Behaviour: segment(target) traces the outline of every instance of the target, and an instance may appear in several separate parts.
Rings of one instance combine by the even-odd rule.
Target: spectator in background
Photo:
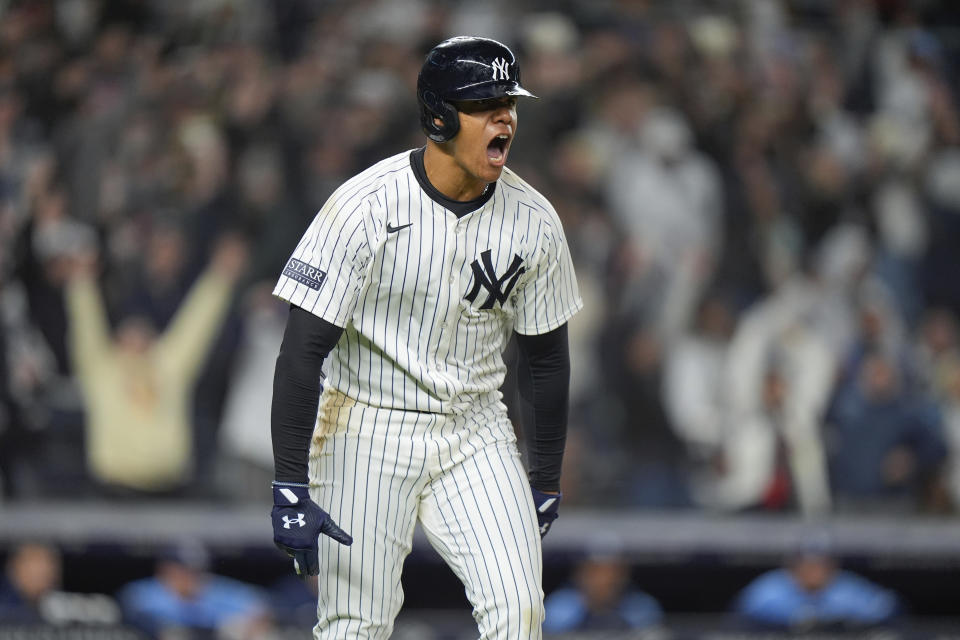
[[[296,246],[301,232],[310,223],[310,219],[303,216],[295,202],[291,201],[279,151],[269,146],[259,146],[247,150],[238,160],[238,209],[236,213],[237,223],[242,227],[247,237],[257,238],[257,251],[251,255],[251,264],[244,284],[254,284],[265,279],[272,279],[273,275],[284,267],[292,246]]]
[[[929,242],[922,260],[922,289],[927,302],[947,309],[956,317],[960,316],[960,278],[945,277],[945,274],[960,273],[960,253],[956,249],[960,244],[960,143],[940,149],[930,160],[923,178],[925,185],[925,201],[928,205]]]
[[[726,407],[724,401],[724,377],[728,351],[735,320],[733,307],[723,295],[713,293],[707,295],[700,305],[694,329],[682,336],[668,353],[664,367],[663,401],[673,429],[685,446],[690,464],[691,496],[698,505],[710,508],[722,508],[726,506],[713,499],[716,486],[721,483],[727,467],[725,449],[729,432],[726,422]]]
[[[248,502],[258,496],[264,500],[272,500],[270,485],[274,477],[274,465],[270,421],[274,368],[281,344],[288,314],[288,305],[272,295],[273,281],[249,288],[243,302],[243,335],[237,351],[236,365],[231,374],[229,391],[219,432],[217,468],[218,493],[227,498]]]
[[[274,619],[281,622],[286,628],[295,629],[311,629],[316,624],[318,617],[318,584],[316,576],[297,576],[291,573],[285,574],[267,587],[267,592]],[[427,640],[427,636],[417,638],[417,640]],[[394,635],[399,633],[395,627]]]
[[[266,596],[259,589],[239,581],[209,573],[210,558],[206,548],[195,541],[183,541],[165,550],[158,560],[155,575],[129,583],[120,590],[118,597],[125,621],[161,640],[189,637],[198,632],[204,637],[214,632],[223,637],[255,640],[268,637],[272,626]]]
[[[856,629],[882,624],[891,620],[898,611],[898,603],[894,594],[850,572],[840,570],[832,553],[830,542],[821,536],[815,536],[802,544],[784,567],[767,572],[754,579],[739,595],[735,607],[737,615],[748,624],[797,632],[833,629]]]
[[[37,496],[49,492],[66,497],[82,494],[86,488],[84,466],[76,451],[82,447],[82,416],[77,390],[70,382],[70,366],[65,335],[67,322],[62,289],[71,272],[72,255],[96,242],[94,229],[67,216],[67,204],[63,187],[51,182],[51,165],[42,159],[31,165],[24,197],[31,203],[30,216],[18,235],[14,251],[9,254],[12,278],[0,284],[0,306],[6,339],[9,401],[3,447],[10,447],[0,458],[10,480],[12,492],[18,496]]]
[[[835,360],[818,327],[817,313],[823,304],[818,284],[806,274],[797,274],[766,299],[744,313],[730,343],[724,375],[724,400],[728,407],[727,428],[724,439],[725,470],[723,479],[712,488],[714,503],[729,509],[755,508],[777,510],[795,508],[806,514],[820,513],[829,509],[831,503],[822,435],[822,422],[831,389]]]
[[[94,242],[94,230],[88,225],[82,223],[69,216],[67,194],[62,185],[51,184],[33,197],[31,216],[18,239],[15,274],[24,284],[27,295],[30,319],[38,329],[56,360],[58,373],[65,374],[70,371],[65,335],[67,322],[62,293],[64,285],[70,274],[72,255]]]
[[[948,448],[945,493],[942,497],[945,507],[955,512],[960,511],[960,336],[958,332],[956,318],[947,309],[935,308],[928,311],[919,329],[919,337],[915,350],[916,369],[921,375],[922,391],[928,394],[941,407],[944,429],[944,437]]]
[[[944,405],[944,422],[946,430],[946,438],[950,451],[947,473],[947,489],[954,513],[960,511],[960,366],[951,372],[945,382],[947,396]]]
[[[150,229],[140,260],[132,265],[131,274],[119,269],[121,278],[129,278],[130,282],[121,284],[122,291],[118,303],[121,308],[118,316],[141,316],[154,327],[166,327],[174,317],[188,290],[190,275],[186,266],[187,256],[186,240],[182,229],[173,221],[163,221],[161,216],[161,220]]]
[[[670,426],[662,398],[661,360],[665,348],[650,327],[628,317],[611,326],[601,343],[606,379],[610,380],[609,390],[622,414],[613,416],[615,438],[601,459],[602,465],[613,474],[612,484],[622,500],[631,505],[643,508],[679,508],[689,505],[686,476],[686,450]]]
[[[838,506],[847,509],[874,509],[912,511],[927,503],[932,490],[942,482],[942,468],[947,452],[941,416],[937,406],[923,396],[905,386],[904,371],[890,355],[878,351],[869,353],[863,358],[855,376],[855,383],[842,390],[834,400],[830,420],[834,428],[835,442],[831,457],[831,483],[836,494]]]
[[[45,359],[41,356],[46,352],[36,347],[43,341],[35,339],[36,333],[25,319],[25,302],[22,294],[13,283],[5,281],[0,270],[0,361],[0,500],[20,494],[29,493],[28,487],[39,473],[29,454],[31,438],[25,415],[27,408],[36,401],[37,391],[44,377],[44,368],[48,371],[53,368],[52,357]]]
[[[648,112],[635,136],[638,142],[637,149],[624,151],[611,166],[606,195],[615,219],[630,241],[637,268],[658,273],[658,291],[637,292],[639,296],[657,295],[656,313],[651,323],[658,337],[667,344],[689,327],[696,301],[701,295],[714,265],[720,240],[722,193],[718,174],[711,161],[693,147],[691,130],[682,114],[657,106]]]
[[[902,378],[901,382],[907,389],[916,390],[918,386],[917,373],[914,369],[914,356],[906,339],[905,331],[898,309],[888,290],[877,281],[872,279],[863,283],[856,292],[857,304],[855,311],[857,323],[857,331],[844,358],[838,379],[835,385],[837,391],[842,394],[848,387],[857,385],[857,376],[865,359],[873,353],[882,353],[894,364]]]
[[[229,304],[234,281],[239,277],[246,259],[246,248],[237,238],[228,237],[219,245],[206,272],[196,282],[168,328],[158,336],[149,320],[139,315],[121,320],[115,335],[111,335],[95,276],[95,259],[91,253],[76,258],[67,290],[72,356],[87,409],[87,456],[90,473],[106,488],[122,495],[129,491],[159,494],[183,488],[190,480],[192,457],[192,433],[189,407],[191,390]]]
[[[545,618],[542,629],[548,633],[561,633],[577,631],[625,630],[650,629],[662,621],[663,613],[659,603],[652,597],[631,584],[630,566],[623,554],[622,544],[619,540],[607,538],[593,545],[575,568],[570,584],[551,593],[545,600]]]
[[[926,315],[919,329],[919,334],[915,350],[915,360],[922,379],[923,389],[939,400],[952,396],[952,384],[955,372],[960,371],[960,334],[955,316],[946,309],[932,308]]]
[[[732,421],[726,412],[718,417],[723,432],[711,456],[704,461],[709,465],[705,475],[699,478],[698,493],[699,502],[704,506],[715,510],[732,511],[788,511],[797,507],[795,478],[790,465],[790,448],[785,428],[785,405],[789,392],[787,378],[782,364],[772,358],[762,374],[761,389],[757,407]]]
[[[0,582],[0,622],[11,623],[44,623],[44,617],[41,611],[43,600],[59,588],[61,580],[61,561],[59,553],[51,546],[39,543],[25,543],[14,548],[8,558],[6,565],[6,574]]]
[[[120,619],[119,607],[113,599],[105,594],[65,592],[61,590],[62,562],[60,551],[49,543],[27,542],[14,546],[8,558],[6,574],[0,578],[0,623],[34,625],[51,625],[58,627],[88,624],[95,625],[116,625]]]

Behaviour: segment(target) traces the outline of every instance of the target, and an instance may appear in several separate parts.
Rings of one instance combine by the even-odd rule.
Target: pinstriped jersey
[[[570,254],[558,216],[546,198],[505,167],[490,197],[480,208],[459,217],[433,200],[420,185],[411,166],[410,150],[379,162],[341,185],[321,208],[287,262],[273,294],[345,330],[325,362],[326,385],[362,403],[391,409],[460,414],[480,397],[498,391],[507,371],[501,355],[512,332],[538,335],[560,327],[582,307]]]

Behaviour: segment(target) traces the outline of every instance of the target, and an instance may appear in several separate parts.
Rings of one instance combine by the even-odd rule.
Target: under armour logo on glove
[[[537,513],[541,539],[547,534],[554,521],[558,518],[558,508],[563,494],[548,494],[531,487],[531,489]]]
[[[274,505],[271,514],[274,532],[275,545],[294,559],[294,566],[298,575],[317,575],[319,571],[319,535],[324,534],[345,545],[352,545],[352,537],[340,528],[325,511],[313,502],[309,496],[309,487],[305,484],[273,482]],[[291,527],[294,523],[299,526]]]
[[[283,519],[285,529],[289,529],[291,524],[297,524],[301,527],[305,526],[306,524],[303,513],[298,513],[298,517],[294,519],[289,518],[289,516],[285,515],[281,518]]]

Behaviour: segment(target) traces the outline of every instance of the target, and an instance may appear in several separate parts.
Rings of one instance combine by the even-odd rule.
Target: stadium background
[[[267,295],[294,241],[335,186],[375,160],[421,144],[414,90],[417,71],[429,46],[452,34],[487,35],[511,44],[520,56],[524,81],[541,100],[523,103],[510,166],[551,199],[564,222],[587,307],[572,323],[573,400],[561,520],[545,543],[547,592],[567,580],[576,562],[600,544],[621,551],[636,585],[659,600],[667,613],[660,633],[693,634],[725,628],[737,590],[813,537],[827,533],[842,564],[899,593],[906,613],[890,637],[950,637],[957,632],[960,481],[960,122],[958,115],[960,23],[955,3],[905,0],[537,1],[446,2],[421,0],[308,1],[12,0],[0,5],[0,556],[27,539],[51,542],[62,552],[65,591],[107,594],[152,572],[154,560],[169,544],[189,538],[207,543],[215,571],[267,587],[287,573],[287,561],[271,546],[268,518],[270,379],[286,312]],[[160,331],[168,325],[193,282],[227,244],[239,281],[193,392],[191,468],[174,487],[132,489],[100,481],[86,463],[87,427],[67,339],[71,321],[62,292],[82,260],[95,256],[111,322],[143,317]],[[471,637],[463,589],[420,541],[405,568],[406,603],[397,637]]]

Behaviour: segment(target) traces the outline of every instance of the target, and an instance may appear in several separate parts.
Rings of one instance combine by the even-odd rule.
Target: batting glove
[[[562,495],[561,493],[555,494],[548,494],[531,487],[533,498],[537,513],[541,538],[547,534],[554,521],[558,518],[558,510]]]
[[[298,576],[319,574],[318,538],[320,534],[324,534],[345,545],[351,545],[353,540],[351,536],[341,529],[324,510],[311,500],[307,484],[280,482],[272,482],[274,505],[271,512],[275,545],[294,559],[294,567]]]

